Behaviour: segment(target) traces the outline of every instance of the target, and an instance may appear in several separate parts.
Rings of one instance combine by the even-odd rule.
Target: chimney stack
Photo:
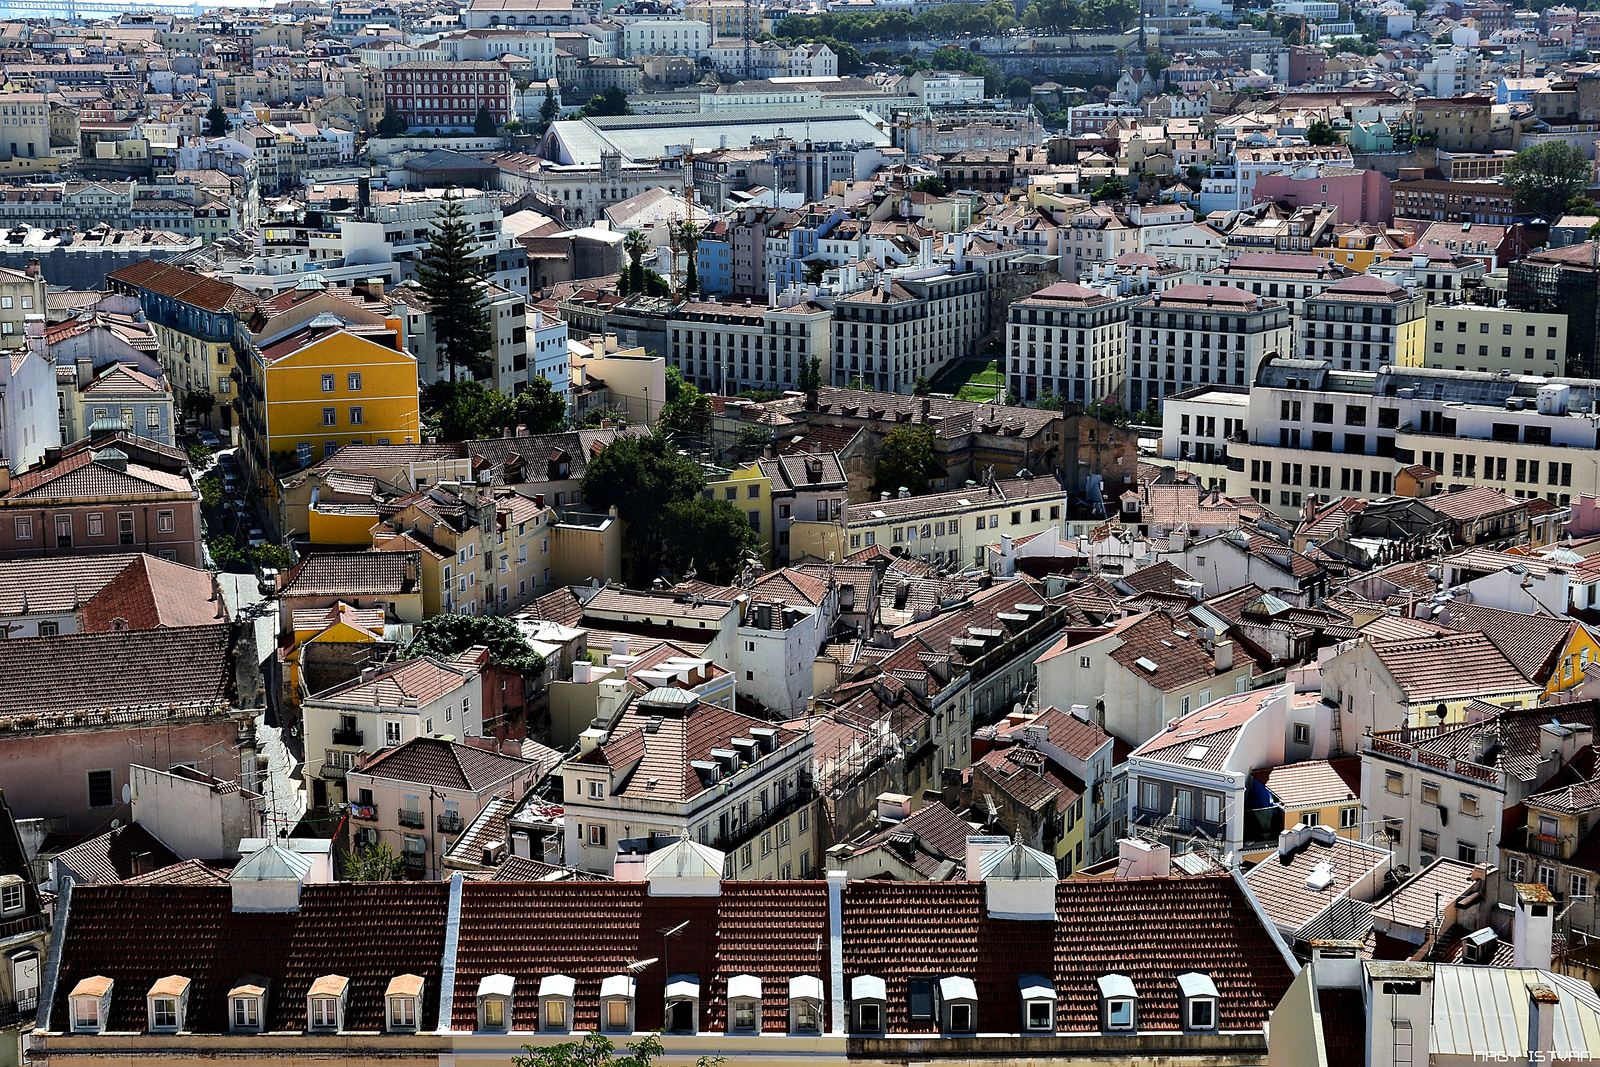
[[[1552,962],[1552,944],[1554,896],[1547,887],[1539,883],[1517,883],[1516,888],[1516,908],[1513,921],[1513,967],[1549,970]]]
[[[1214,659],[1216,670],[1221,673],[1233,669],[1233,644],[1231,640],[1225,639],[1219,639],[1215,642],[1214,651]]]
[[[1555,1021],[1560,1005],[1560,997],[1550,986],[1541,983],[1527,986],[1529,1016],[1528,1039],[1528,1064],[1538,1064],[1551,1062],[1553,1058]]]

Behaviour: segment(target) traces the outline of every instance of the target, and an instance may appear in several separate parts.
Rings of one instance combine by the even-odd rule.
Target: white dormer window
[[[694,1034],[698,1032],[700,987],[698,976],[691,974],[670,975],[665,992],[665,1028],[668,1032]]]
[[[310,1015],[312,1028],[319,1030],[339,1030],[339,1021],[338,1000],[330,997],[318,997],[311,1000],[310,1004],[311,1010]]]
[[[575,980],[567,975],[555,974],[546,976],[541,980],[538,992],[539,1010],[539,1027],[542,1032],[565,1033],[571,1031],[575,989]]]
[[[1053,1032],[1055,1028],[1055,1011],[1056,994],[1050,980],[1042,975],[1030,974],[1020,976],[1019,982],[1023,1011],[1023,1023],[1025,1031],[1036,1032]]]
[[[418,1013],[425,981],[420,975],[404,974],[393,978],[386,989],[386,1024],[389,1032],[409,1033],[418,1030]]]
[[[500,1031],[509,1030],[512,1017],[512,1007],[515,980],[512,976],[503,974],[491,974],[481,980],[477,996],[479,1030]]]
[[[1199,972],[1187,972],[1177,977],[1182,1005],[1184,1025],[1191,1030],[1218,1030],[1219,996],[1216,986],[1209,976]]]
[[[603,1031],[629,1033],[634,1031],[636,983],[632,975],[622,974],[608,977],[602,981],[600,996],[601,1004],[601,1027]]]
[[[943,1014],[942,1021],[944,1032],[958,1034],[973,1033],[976,1028],[976,1013],[977,1001],[975,985],[972,979],[962,976],[948,976],[939,981],[939,991]]]
[[[886,985],[883,979],[875,976],[861,975],[853,979],[851,985],[851,1000],[853,1017],[856,1033],[871,1034],[884,1032],[884,1016],[886,1004]]]
[[[1132,981],[1126,976],[1118,974],[1109,974],[1098,979],[1102,1002],[1102,1018],[1103,1028],[1108,1031],[1134,1031],[1137,1026],[1137,995]]]
[[[95,976],[81,980],[74,988],[70,996],[73,1033],[99,1033],[104,1027],[108,1012],[114,980],[103,976]]]
[[[261,1002],[259,997],[239,996],[232,998],[231,1028],[237,1032],[258,1032],[260,1028],[260,1018]]]
[[[727,984],[729,1032],[756,1033],[762,1030],[762,988],[761,979],[755,975],[743,974],[732,977]]]
[[[820,978],[813,975],[802,975],[791,979],[789,984],[790,1028],[794,1034],[820,1034],[822,1029],[824,989]]]
[[[25,905],[25,891],[23,878],[16,875],[6,875],[0,878],[0,912],[9,915],[22,911]]]
[[[343,1016],[349,984],[348,977],[336,975],[324,975],[315,981],[308,992],[307,1015],[309,1029],[316,1031],[338,1031],[343,1029]]]

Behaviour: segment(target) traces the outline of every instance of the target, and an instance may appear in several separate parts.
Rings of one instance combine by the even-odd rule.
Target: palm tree
[[[685,296],[698,291],[697,254],[698,243],[702,233],[690,217],[677,227],[677,240],[687,259],[684,288],[681,294]]]
[[[644,255],[649,251],[650,243],[648,236],[641,230],[634,228],[627,233],[622,246],[630,259],[628,291],[635,293],[642,292],[644,288],[644,269],[642,261]]]

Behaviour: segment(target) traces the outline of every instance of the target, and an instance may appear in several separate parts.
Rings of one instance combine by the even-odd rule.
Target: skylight
[[[1158,666],[1156,663],[1145,657],[1141,657],[1135,660],[1135,665],[1146,672],[1153,674],[1157,672]]]
[[[1185,754],[1184,758],[1197,761],[1205,759],[1209,752],[1209,746],[1197,744],[1189,747]]]

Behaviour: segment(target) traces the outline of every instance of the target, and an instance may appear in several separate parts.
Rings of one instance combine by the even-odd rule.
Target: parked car
[[[217,450],[222,447],[222,443],[219,437],[213,432],[209,430],[201,430],[197,435],[199,440],[210,449]]]
[[[272,567],[258,566],[257,571],[259,592],[264,596],[271,596],[277,592],[278,569]]]

